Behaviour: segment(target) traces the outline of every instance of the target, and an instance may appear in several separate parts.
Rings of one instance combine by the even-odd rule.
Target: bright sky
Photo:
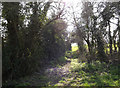
[[[62,2],[65,2],[65,6],[67,9],[67,10],[69,13],[65,15],[65,18],[68,20],[66,20],[68,24],[68,26],[67,30],[70,31],[74,30],[74,28],[71,22],[73,21],[71,13],[72,15],[74,10],[74,12],[78,12],[79,13],[75,13],[76,17],[80,17],[80,14],[82,10],[81,11],[82,5],[81,1],[84,2],[82,1],[87,1],[87,0],[62,0]],[[115,24],[111,24],[111,30],[113,34],[113,30],[116,29],[117,26]],[[88,0],[90,1],[97,1],[95,2],[106,1],[104,0]],[[117,23],[117,20],[115,19],[110,20],[115,23]],[[59,0],[54,0],[57,1],[61,1]],[[72,6],[73,8],[74,9],[71,8]],[[111,0],[109,0],[109,1],[110,1]],[[69,16],[69,14],[70,14],[70,15]]]
[[[79,12],[79,13],[76,13],[76,17],[80,17],[80,14],[82,10],[81,9],[82,7],[81,1],[85,1],[85,0],[62,0],[62,2],[64,2],[65,3],[65,8],[67,8],[66,10],[67,10],[67,13],[65,14],[65,17],[67,20],[66,21],[68,25],[68,28],[67,29],[68,31],[71,31],[74,30],[74,28],[71,22],[73,21],[73,18],[72,18],[73,17],[72,15],[74,10],[75,12]],[[111,24],[111,29],[113,31],[113,29],[115,29],[116,28],[116,25],[113,24]],[[111,20],[112,22],[117,23],[117,20],[114,19],[113,20]],[[57,2],[59,1],[61,1],[61,0],[53,0]],[[79,7],[77,7],[78,5]],[[73,9],[71,7],[73,7]],[[1,25],[0,28],[1,28]],[[1,14],[1,12],[0,13]],[[68,12],[70,12],[68,13]],[[94,0],[95,1],[95,0]],[[100,0],[99,0],[100,1]],[[1,4],[0,4],[1,5]],[[0,6],[1,7],[1,6]],[[1,24],[1,23],[0,23]]]
[[[80,13],[75,13],[78,18],[80,16],[81,10],[82,12],[81,7],[82,7],[81,0],[63,0],[61,1],[65,2],[65,7],[66,5],[67,11],[68,13],[66,15],[68,26],[67,30],[70,31],[72,31],[74,28],[72,23],[71,23],[73,20],[73,16],[72,15],[74,10],[74,12],[78,12]],[[79,7],[76,6],[80,5],[79,6]],[[78,16],[78,15],[79,15],[79,16]]]

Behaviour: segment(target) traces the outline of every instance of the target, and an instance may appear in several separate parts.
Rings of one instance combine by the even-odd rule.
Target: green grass
[[[106,44],[104,48],[106,49],[103,51],[108,52],[109,55],[110,53],[110,51],[109,44]],[[78,50],[78,46],[76,45],[74,46],[72,46],[72,52],[74,52]],[[88,52],[88,45],[84,45],[84,46]],[[115,48],[113,44],[112,45],[112,50],[115,50]],[[118,52],[118,47],[116,43],[117,50]],[[107,49],[107,47],[108,47],[108,48]]]
[[[108,68],[106,63],[102,63],[98,61],[94,62],[90,64],[86,63],[87,62],[82,63],[82,62],[80,63],[79,64],[77,59],[71,59],[71,70],[70,68],[71,73],[72,74],[70,74],[65,78],[59,81],[60,82],[54,85],[57,86],[61,86],[59,85],[64,86],[64,85],[69,86],[120,86],[119,81],[120,81],[120,77],[117,75],[120,75],[120,71],[118,70],[118,66],[116,65],[117,66],[113,65],[109,65]]]
[[[63,81],[63,79],[59,81],[60,82],[54,85],[57,86],[64,86],[62,85],[71,86],[120,86],[119,82],[120,80],[120,76],[117,75],[120,75],[120,72],[118,72],[118,67],[117,63],[116,65],[109,65],[105,63],[102,63],[98,61],[92,62],[94,63],[89,64],[86,62],[82,63],[84,62],[80,62],[79,64],[78,59],[76,59],[76,53],[78,49],[78,46],[72,46],[72,51],[67,52],[67,56],[68,56],[72,55],[73,57],[72,58],[74,59],[70,59],[71,61],[71,70],[70,68],[71,74],[69,74]],[[109,48],[105,48],[105,53],[107,50],[109,54],[110,51]],[[88,49],[88,47],[89,46],[85,45],[85,48]],[[112,44],[113,49],[114,51],[114,47]]]
[[[109,45],[108,43],[105,47],[105,52],[109,52],[107,53],[110,54],[110,50]],[[113,44],[112,45],[112,50],[115,50],[115,48]],[[118,52],[118,47],[116,43],[117,50]],[[107,47],[108,47],[108,48],[107,49]]]
[[[78,46],[76,45],[77,46],[72,46],[72,52],[77,51],[78,50]]]
[[[120,66],[120,65],[113,65],[109,65],[103,62],[102,64],[100,61],[94,61],[93,63],[89,64],[86,62],[81,62],[79,63],[78,59],[74,59],[70,58],[72,59],[69,58],[70,62],[71,60],[70,70],[69,68],[70,74],[67,75],[62,77],[61,80],[58,80],[58,83],[55,84],[54,87],[57,86],[88,86],[86,87],[91,86],[104,86],[102,87],[107,86],[120,86],[119,82],[120,80],[120,76],[117,75],[120,75],[120,71],[118,69]],[[49,78],[48,80],[47,76],[40,76],[39,78],[41,81],[40,85],[51,86],[50,83]],[[16,85],[16,88],[20,86],[27,86],[31,85],[27,82],[25,83],[21,83]],[[60,60],[61,62],[65,60],[63,59],[65,59],[69,60],[66,58],[61,57]]]
[[[60,67],[64,66],[61,64],[66,62],[66,60],[72,61],[69,63],[71,63],[69,71],[70,71],[70,74],[66,75],[68,76],[63,76],[63,77],[60,81],[53,86],[120,86],[119,81],[120,83],[120,76],[117,75],[120,75],[120,71],[118,69],[120,66],[120,65],[117,64],[113,65],[109,65],[105,63],[101,63],[100,61],[94,61],[93,63],[89,64],[86,62],[79,62],[78,59],[74,58],[60,57],[57,61],[53,61],[51,62],[52,66]],[[49,83],[49,78],[48,80],[47,76],[40,76],[39,78],[41,81],[40,85],[52,86]],[[72,56],[70,55],[77,56],[74,53],[78,50],[78,46],[73,46],[72,49],[72,51],[66,52],[67,57],[68,56]],[[15,82],[13,83],[16,84],[17,87],[22,86],[29,86],[30,84],[28,82],[24,83],[19,83],[19,84]],[[59,65],[58,63],[59,61]]]
[[[78,49],[78,45],[74,45],[73,47],[72,45],[72,50],[69,52],[71,52],[69,56],[71,56],[73,58],[78,58],[79,54]]]
[[[79,50],[78,49],[78,45],[74,45],[73,47],[72,45],[72,52]],[[84,45],[84,46],[86,49],[87,51],[88,49],[88,45]]]

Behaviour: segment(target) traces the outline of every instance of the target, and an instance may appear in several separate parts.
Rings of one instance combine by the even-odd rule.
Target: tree
[[[19,31],[19,21],[20,23],[19,18],[19,13],[20,7],[18,2],[10,3],[6,2],[2,3],[3,7],[3,11],[2,13],[3,17],[7,20],[7,27],[8,35],[7,44],[3,46],[7,46],[7,47],[3,49],[3,59],[4,57],[3,61],[3,63],[5,59],[7,61],[8,57],[9,59],[8,61],[10,61],[10,67],[9,69],[3,68],[3,72],[6,72],[5,73],[3,73],[3,78],[3,80],[5,76],[4,75],[5,74],[6,74],[7,71],[7,73],[11,74],[11,79],[15,78],[16,77],[15,72],[16,74],[16,66],[15,68],[16,63],[15,63],[17,59],[18,61],[17,53],[18,55],[17,51],[18,53],[18,49],[21,49],[19,41],[19,36],[18,38],[19,34],[18,35]],[[5,49],[6,49],[8,50],[9,51],[5,53]]]
[[[7,24],[5,25],[7,32],[5,37],[3,41],[3,61],[4,65],[3,72],[3,80],[11,79],[15,79],[32,73],[36,70],[37,66],[38,59],[39,57],[36,58],[36,52],[43,53],[43,49],[41,45],[41,39],[39,35],[41,33],[41,29],[43,25],[43,23],[45,23],[47,11],[50,6],[51,2],[47,2],[44,6],[44,7],[43,11],[41,6],[41,8],[39,8],[41,4],[36,2],[34,3],[31,2],[26,4],[25,2],[24,4],[25,6],[23,7],[21,3],[17,2],[11,3],[13,2],[4,2],[3,4],[2,2],[3,8],[2,12],[2,16],[7,22]],[[25,26],[23,25],[26,25],[27,21],[24,20],[30,20],[30,21],[29,25]],[[32,15],[30,14],[24,14],[30,12],[27,10],[31,10],[32,11]],[[38,48],[39,44],[41,46],[39,50]],[[40,19],[42,18],[43,20],[41,21]],[[9,64],[9,69],[8,67]],[[7,74],[8,73],[10,74]]]
[[[54,21],[53,22],[45,27],[44,31],[43,35],[44,33],[43,37],[44,39],[44,47],[46,51],[45,52],[45,53],[47,57],[46,58],[50,60],[51,59],[56,59],[61,56],[64,55],[65,51],[65,44],[64,33],[63,35],[65,28],[66,30],[66,23],[60,19]]]

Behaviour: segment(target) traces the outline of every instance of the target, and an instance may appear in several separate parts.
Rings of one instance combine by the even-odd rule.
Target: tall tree
[[[10,59],[11,67],[10,69],[13,69],[10,71],[12,71],[11,73],[9,72],[6,73],[10,73],[11,74],[11,78],[17,77],[15,76],[16,70],[15,63],[17,59],[17,54],[18,50],[20,47],[18,35],[19,27],[19,21],[20,23],[19,19],[19,15],[20,7],[18,2],[10,3],[12,2],[7,3],[9,2],[4,2],[3,4],[2,2],[3,8],[2,13],[3,17],[7,20],[7,25],[8,37],[7,44],[8,42],[7,46],[9,46],[9,54],[10,56],[6,58],[9,58]],[[4,48],[3,51],[4,53]],[[4,59],[4,56],[3,57]]]

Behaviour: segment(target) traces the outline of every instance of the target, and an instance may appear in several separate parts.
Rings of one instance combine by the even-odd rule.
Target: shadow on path
[[[53,65],[49,64],[44,67],[43,68],[41,72],[41,70],[37,72],[35,72],[32,76],[21,79],[21,83],[24,83],[31,86],[47,86],[51,85],[52,86],[59,82],[62,78],[68,76],[66,75],[70,74],[70,70],[69,72],[70,69],[71,61],[66,60],[64,63],[59,64],[60,67],[56,66],[59,65],[57,63]]]

